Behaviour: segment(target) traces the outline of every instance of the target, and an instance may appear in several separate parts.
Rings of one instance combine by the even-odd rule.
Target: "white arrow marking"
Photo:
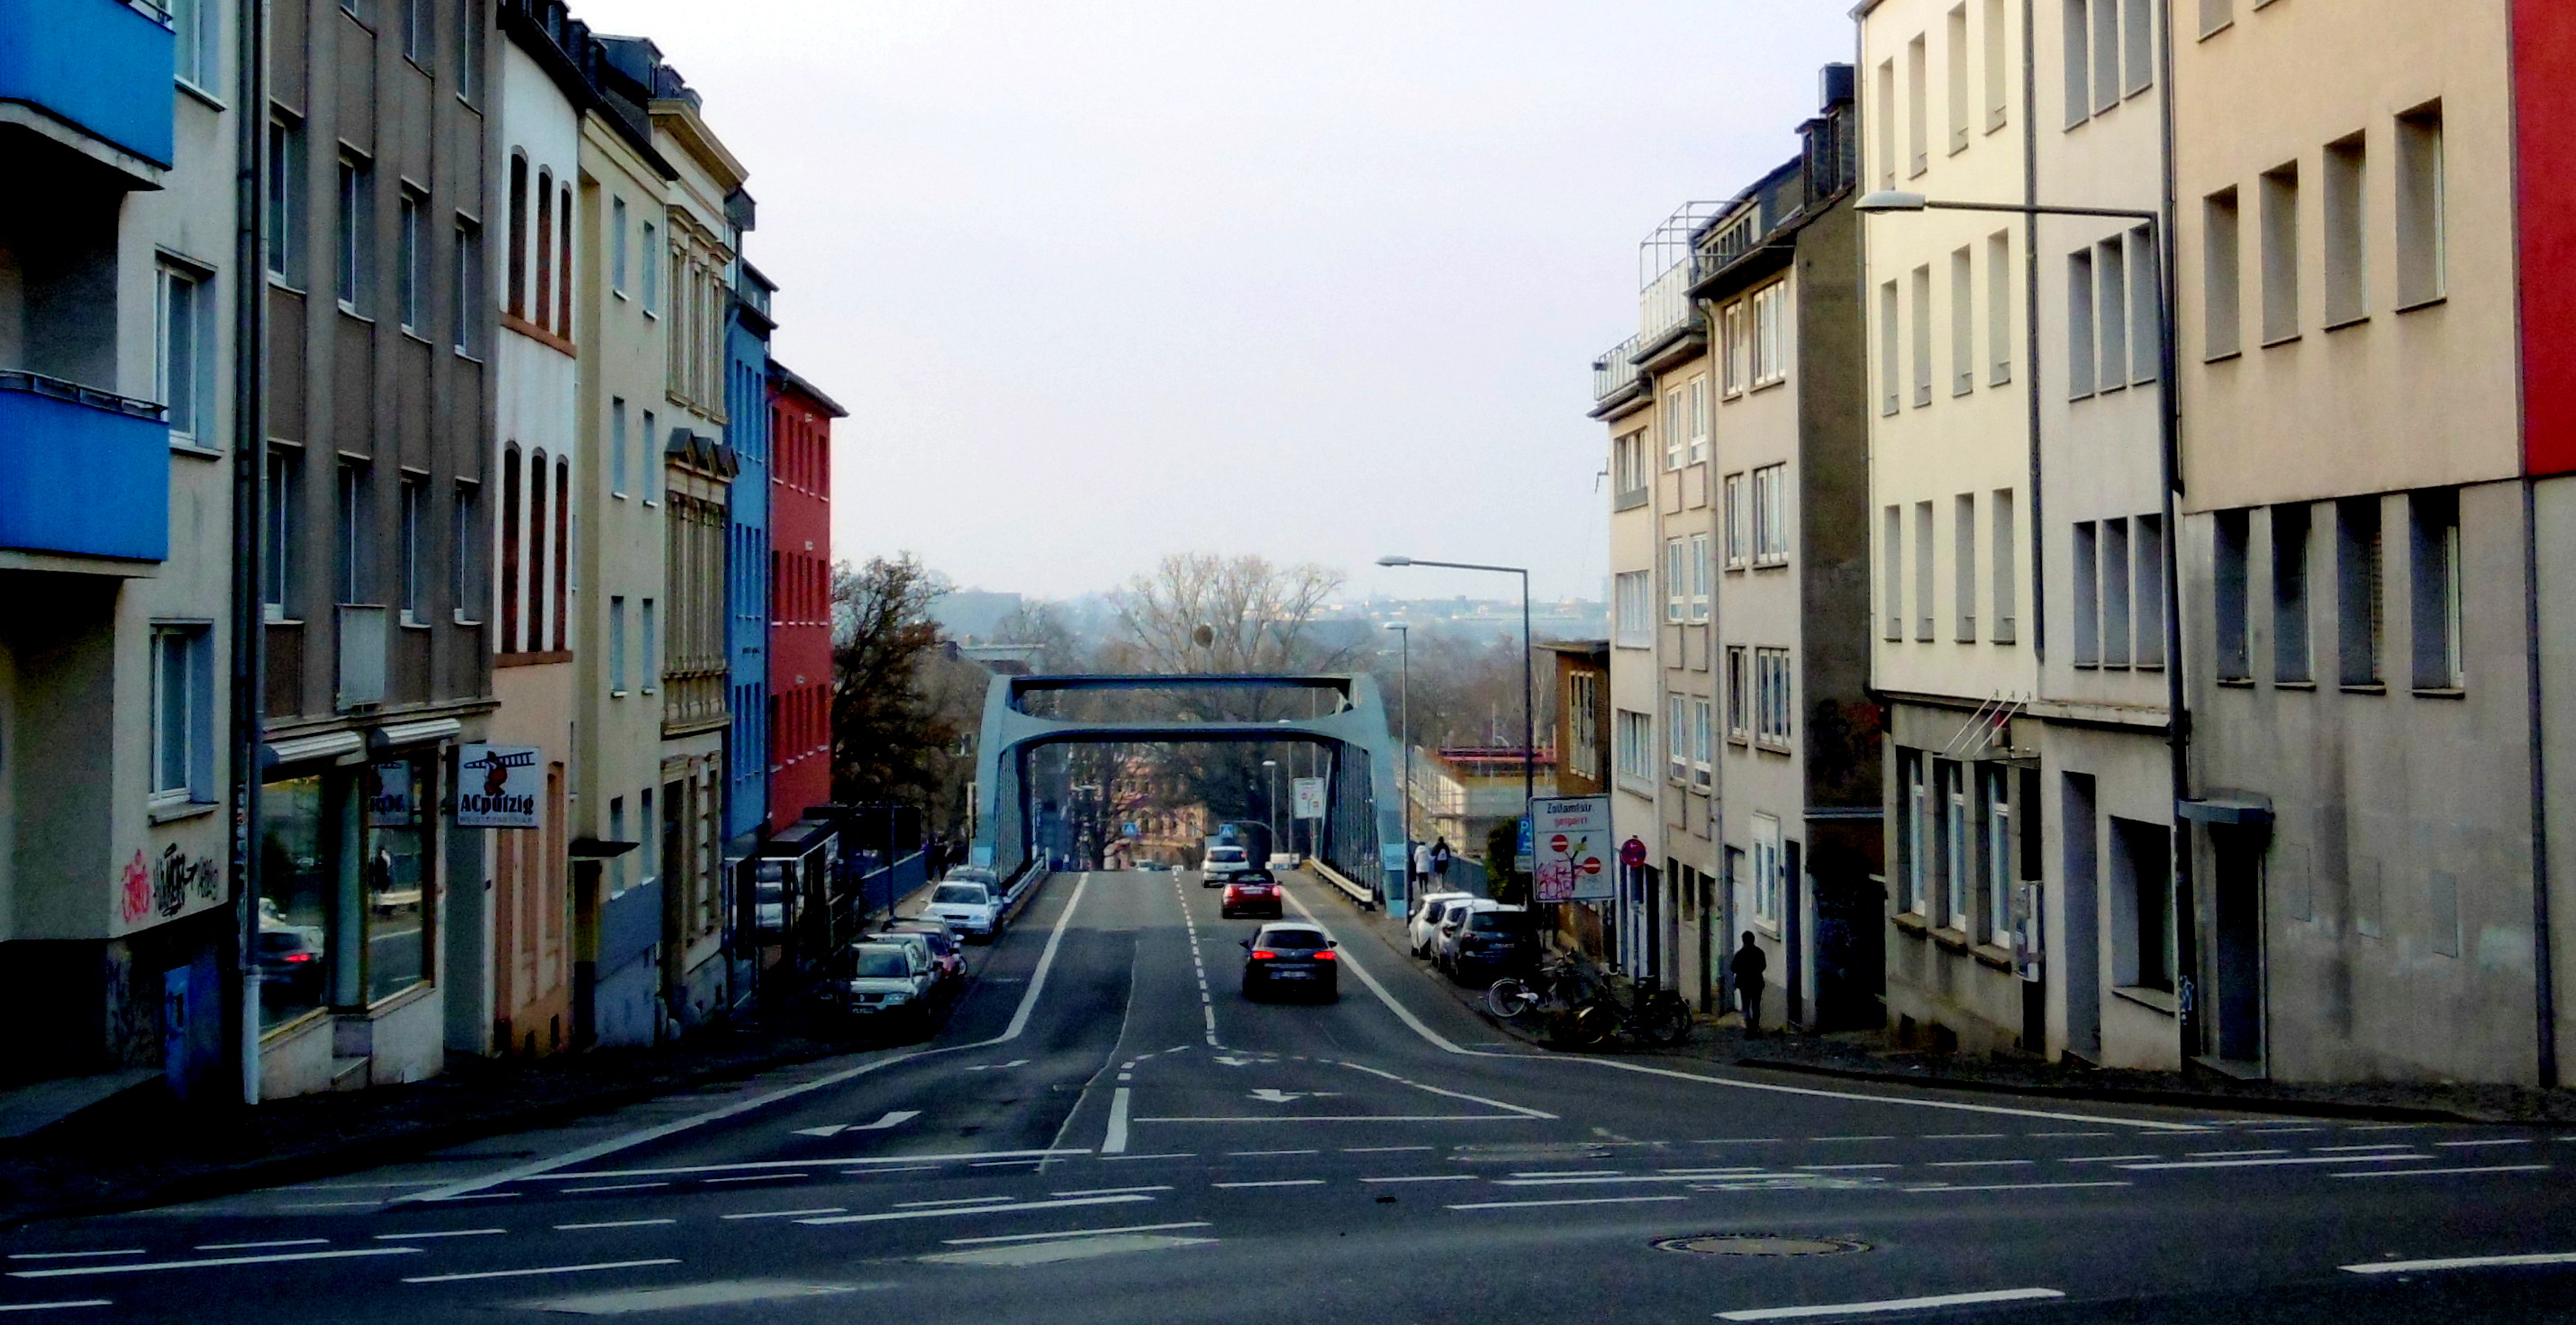
[[[1270,1087],[1248,1092],[1250,1098],[1272,1103],[1286,1103],[1310,1096],[1318,1098],[1336,1096],[1337,1092],[1287,1092]]]
[[[1033,1060],[1022,1058],[999,1064],[983,1064],[966,1067],[963,1071],[980,1072],[990,1070],[1003,1070],[1027,1064]]]
[[[1218,1055],[1214,1061],[1227,1066],[1236,1067],[1252,1064],[1260,1060],[1251,1058],[1229,1055]]]
[[[802,1129],[793,1129],[794,1134],[828,1138],[848,1130],[888,1130],[921,1115],[919,1111],[889,1111],[875,1122],[862,1125],[828,1125]]]

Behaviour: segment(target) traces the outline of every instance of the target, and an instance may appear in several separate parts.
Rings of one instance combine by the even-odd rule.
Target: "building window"
[[[1705,791],[1713,784],[1713,730],[1714,724],[1713,701],[1706,698],[1693,699],[1693,756],[1692,779],[1695,786]]]
[[[1617,437],[1613,445],[1613,471],[1616,488],[1614,504],[1617,509],[1628,509],[1644,503],[1651,485],[1651,477],[1647,462],[1644,433],[1640,430]],[[814,485],[799,483],[810,492]]]
[[[1652,598],[1651,571],[1621,572],[1614,577],[1614,592],[1616,615],[1616,644],[1626,648],[1650,648],[1654,643],[1651,602]]]
[[[2115,108],[2121,98],[2121,61],[2120,0],[2092,0],[2094,69],[2093,84],[2094,109],[2097,114]]]
[[[1907,48],[1908,146],[1909,176],[1921,176],[1928,170],[1928,56],[1926,35],[1919,34],[1911,39]]]
[[[1758,468],[1752,471],[1752,504],[1754,531],[1754,561],[1761,565],[1779,565],[1788,563],[1789,543],[1785,515],[1786,464],[1782,463]]]
[[[1752,383],[1757,388],[1784,380],[1787,372],[1785,353],[1784,317],[1787,288],[1786,283],[1774,283],[1755,293],[1750,300],[1753,325],[1752,348],[1753,352]]]
[[[154,736],[151,793],[155,802],[211,802],[214,798],[214,671],[211,628],[203,624],[155,624],[152,628],[152,719]]]
[[[1981,769],[1986,828],[1983,855],[1987,916],[1986,937],[1995,947],[2010,949],[2013,945],[2012,918],[2013,862],[2008,771],[2001,768]]]
[[[484,0],[458,0],[458,63],[457,96],[470,104],[480,100],[482,80]]]
[[[1934,855],[1931,809],[1926,773],[1926,758],[1920,751],[1900,751],[1900,773],[1906,797],[1901,823],[1902,890],[1899,913],[1929,916],[1929,886]]]
[[[363,157],[343,156],[338,167],[336,292],[339,305],[344,311],[361,314],[367,310],[366,285],[369,273],[365,259],[368,239],[372,232],[372,166]]]
[[[2010,488],[1993,492],[1992,536],[1993,554],[1992,591],[1994,603],[1992,641],[1998,644],[2014,644],[2017,638],[2017,577],[2016,573],[2017,535],[2015,524],[2015,494]]]
[[[2066,127],[2071,128],[2086,121],[2091,115],[2091,43],[2087,0],[2063,0],[2062,30],[2064,43],[2063,78]]]
[[[258,992],[262,1029],[292,1022],[329,1004],[336,946],[330,921],[341,893],[335,863],[325,843],[326,823],[336,835],[338,822],[325,812],[324,778],[318,775],[269,782],[262,788],[258,847],[267,866],[259,871],[257,940],[261,968]]]
[[[2249,512],[2239,509],[2214,513],[2213,538],[2216,673],[2219,680],[2250,680],[2248,597]]]
[[[1682,387],[1676,386],[1665,393],[1659,425],[1662,432],[1664,448],[1664,465],[1667,470],[1679,469],[1685,463],[1686,445],[1685,393]]]
[[[1650,714],[1619,709],[1615,714],[1617,771],[1623,781],[1635,785],[1651,786],[1653,777],[1653,758],[1654,744]]]
[[[627,690],[626,611],[626,597],[613,595],[610,600],[608,680],[612,693],[622,695]]]
[[[400,585],[399,608],[401,624],[423,625],[421,582],[422,556],[421,542],[427,481],[414,475],[404,475],[399,479],[400,527],[399,567]]]
[[[2411,499],[2413,545],[2411,550],[2413,626],[2414,684],[2419,689],[2464,689],[2461,532],[2457,490],[2418,492]]]
[[[220,81],[220,0],[171,0],[167,12],[175,38],[174,73],[179,80],[212,96]]]
[[[208,448],[219,446],[215,416],[215,301],[209,280],[197,271],[165,263],[158,270],[156,395],[166,404],[172,441]]]
[[[1676,692],[1667,695],[1667,738],[1668,778],[1676,784],[1686,784],[1690,777],[1690,746],[1691,732],[1687,697]]]
[[[267,267],[270,277],[291,286],[298,282],[303,258],[304,168],[303,132],[301,122],[274,117],[269,124],[266,239]]]
[[[2131,662],[2131,591],[2133,566],[2129,522],[2125,519],[2111,519],[2100,522],[2100,559],[2101,663],[2106,666],[2125,667]]]
[[[2005,0],[1984,0],[1983,17],[1985,129],[1989,134],[1999,130],[2007,123],[2009,105],[2009,51]]]
[[[659,490],[662,448],[655,410],[646,409],[641,411],[641,431],[639,439],[640,481],[643,503],[653,505]]]
[[[1896,77],[1893,59],[1881,63],[1877,72],[1876,122],[1878,127],[1877,150],[1880,190],[1891,190],[1895,187],[1898,171],[1898,156],[1895,137],[1898,118],[1896,103]]]
[[[1709,381],[1706,376],[1694,377],[1688,386],[1689,404],[1689,428],[1688,461],[1695,463],[1707,460],[1709,449],[1710,401],[1708,394]]]
[[[1974,933],[1969,907],[1970,891],[1976,842],[1971,833],[1971,813],[1966,782],[1966,765],[1943,759],[1936,766],[1942,801],[1943,874],[1944,926],[1963,935]]]
[[[569,649],[569,552],[571,540],[571,508],[570,468],[568,460],[559,457],[556,462],[556,486],[557,498],[552,542],[554,591],[552,604],[553,648],[560,653]]]
[[[630,242],[627,205],[623,197],[613,197],[611,208],[612,254],[612,291],[622,298],[627,291]]]
[[[1762,744],[1787,749],[1792,738],[1793,698],[1788,649],[1760,648],[1754,651],[1756,690],[1756,740]]]
[[[2096,392],[2098,363],[2095,332],[2095,301],[2096,293],[2093,251],[2089,246],[2069,255],[2067,262],[2068,340],[2068,390],[2071,399],[2083,399]]]
[[[1952,7],[1947,17],[1945,49],[1946,83],[1949,134],[1948,151],[1953,154],[1966,150],[1970,140],[1969,18],[1966,3]]]
[[[2231,187],[2204,198],[2204,358],[2211,361],[2241,353],[2240,222],[2237,190]]]
[[[2299,335],[2299,167],[2294,160],[2262,174],[2260,181],[2260,208],[2263,341],[2267,346]]]
[[[1734,397],[1744,391],[1750,381],[1752,351],[1747,302],[1740,300],[1726,304],[1720,316],[1722,349],[1723,394],[1728,397]]]
[[[1780,820],[1771,814],[1757,813],[1753,818],[1751,864],[1753,909],[1757,924],[1777,934],[1782,922],[1783,880],[1784,857]]]
[[[2141,515],[2134,518],[2134,658],[2137,666],[2149,669],[2161,668],[2166,661],[2163,625],[2165,605],[2165,532],[2161,515]]]
[[[2095,266],[2100,288],[2095,306],[2096,338],[2101,360],[2096,380],[2098,390],[2106,392],[2125,388],[2129,379],[2129,349],[2127,339],[2129,290],[2124,237],[2115,237],[2099,244]]]
[[[1746,476],[1739,472],[1724,476],[1722,490],[1726,566],[1730,569],[1742,569],[1751,563],[1751,535]]]
[[[623,852],[609,858],[607,871],[611,898],[621,896],[629,890],[628,873],[628,858],[641,852]],[[617,843],[627,843],[635,840],[628,837],[626,803],[624,796],[610,797],[609,808],[609,841]]]
[[[343,461],[338,467],[337,515],[338,521],[337,602],[344,604],[365,603],[365,545],[368,466],[361,462]]]
[[[481,617],[475,609],[481,589],[478,571],[482,545],[478,532],[479,484],[459,482],[455,488],[451,506],[450,555],[450,596],[454,621],[461,625],[476,624]]]
[[[1571,766],[1580,776],[1598,783],[1603,775],[1601,736],[1597,721],[1605,676],[1597,672],[1579,671],[1569,673],[1566,725],[1569,736]],[[810,732],[820,724],[808,721],[792,745],[798,751],[810,746]],[[808,703],[808,719],[813,717]]]
[[[1963,643],[1974,643],[1978,639],[1976,609],[1978,590],[1976,575],[1976,500],[1974,494],[1959,494],[1954,500],[1954,640]]]
[[[530,454],[528,469],[528,517],[524,531],[514,536],[525,568],[526,602],[522,618],[526,627],[524,644],[514,631],[505,631],[503,651],[542,649],[546,631],[547,571],[546,543],[549,518],[548,455],[541,447]],[[563,494],[557,493],[554,498],[560,503]]]
[[[423,64],[432,39],[432,25],[429,0],[403,0],[402,51],[405,58],[416,64]]]
[[[1918,407],[1928,406],[1933,400],[1933,363],[1931,294],[1932,286],[1931,267],[1927,264],[1914,268],[1910,284],[1911,311],[1913,404]]]
[[[627,403],[623,397],[612,397],[610,411],[611,443],[610,448],[611,496],[622,498],[626,496],[628,477],[628,451],[630,443],[628,427]]]
[[[1902,507],[1891,505],[1884,509],[1880,539],[1881,549],[1881,595],[1885,625],[1884,638],[1890,641],[1902,641],[1904,635]]]
[[[2444,298],[2446,285],[2443,120],[2442,106],[2437,100],[2397,118],[2396,246],[2399,307],[2415,307]]]
[[[500,517],[500,651],[506,653],[519,651],[520,617],[523,604],[522,570],[526,537],[522,520],[523,458],[519,447],[514,443],[504,447],[502,466],[502,491]]]
[[[1751,739],[1752,699],[1749,688],[1747,648],[1733,644],[1725,649],[1724,680],[1728,739],[1740,742]]]
[[[455,229],[455,296],[452,306],[455,312],[452,342],[456,354],[472,357],[478,353],[481,342],[479,333],[488,296],[482,288],[481,277],[479,228],[469,221],[460,218]]]
[[[1914,556],[1915,639],[1922,642],[1933,641],[1935,628],[1934,579],[1935,574],[1933,504],[1923,500],[1915,506]]]
[[[2111,819],[2111,884],[2113,923],[2113,980],[2116,986],[2170,992],[2175,982],[2169,834],[2160,825],[2116,818]]]
[[[641,300],[644,312],[649,316],[658,316],[660,309],[659,274],[660,266],[656,224],[648,220],[641,225]]]
[[[653,693],[660,678],[659,635],[656,600],[647,597],[640,602],[641,685],[645,693]]]
[[[2093,521],[2075,522],[2072,532],[2072,566],[2073,664],[2078,667],[2097,667],[2103,661],[2100,623],[2101,571],[2098,527]]]
[[[418,335],[426,322],[427,252],[423,216],[427,200],[407,188],[399,198],[398,237],[399,324],[404,331]]]
[[[2127,257],[2126,267],[2130,280],[2129,314],[2130,328],[2128,339],[2130,350],[2129,381],[2141,384],[2156,381],[2161,374],[2163,332],[2158,311],[2163,297],[2160,254],[2150,230],[2140,225],[2126,235]]]
[[[2365,231],[2366,145],[2364,135],[2356,133],[2327,145],[2323,154],[2320,205],[2323,229],[2324,325],[2329,329],[2364,319],[2367,314]]]
[[[2313,678],[2312,647],[2308,586],[2312,516],[2310,508],[2303,504],[2272,507],[2271,516],[2275,681],[2283,683],[2306,683]]]
[[[1996,231],[1986,240],[1987,276],[1989,385],[2003,386],[2012,380],[2012,288],[2010,264],[2010,236],[2008,231]]]
[[[1690,568],[1691,586],[1690,619],[1694,622],[1705,622],[1710,619],[1712,567],[1711,554],[1711,535],[1704,533],[1690,536]]]
[[[1900,346],[1900,315],[1897,283],[1892,280],[1882,283],[1879,302],[1880,352],[1880,380],[1882,399],[1882,416],[1892,416],[1898,413],[1901,405]]]
[[[1689,575],[1686,542],[1676,537],[1665,543],[1664,583],[1665,593],[1665,620],[1669,623],[1682,623],[1687,617],[1687,590]]]
[[[2337,502],[2337,609],[2341,683],[2348,686],[2375,686],[2383,681],[2382,646],[2384,624],[2383,545],[2379,498],[2366,496]]]
[[[533,322],[541,329],[550,327],[553,321],[556,274],[552,196],[554,188],[551,170],[541,170],[537,173],[535,202]]]
[[[1954,396],[1969,394],[1974,390],[1976,349],[1973,325],[1975,299],[1971,248],[1963,246],[1951,254],[1951,329],[1952,391]]]

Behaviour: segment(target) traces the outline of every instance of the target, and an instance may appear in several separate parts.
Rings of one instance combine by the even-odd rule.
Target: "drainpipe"
[[[235,299],[232,613],[230,715],[231,871],[237,889],[238,1071],[244,1105],[260,1102],[260,973],[257,966],[259,855],[253,843],[259,824],[263,685],[262,531],[265,511],[266,359],[265,207],[262,186],[268,98],[265,62],[266,0],[243,0],[236,13],[238,62]]]
[[[2540,564],[2537,542],[2536,482],[2526,453],[2520,485],[2526,645],[2526,716],[2529,751],[2528,785],[2531,810],[2536,1078],[2542,1089],[2555,1089],[2561,1084],[2557,1047],[2557,1020],[2550,885],[2545,708],[2544,704]],[[2510,140],[2516,145],[2511,164],[2517,211],[2522,205],[2523,158],[2519,100],[2507,97]],[[2523,425],[2522,442],[2528,447],[2529,409],[2523,374],[2516,372],[2517,414]],[[2514,301],[2517,351],[2525,359],[2529,355],[2523,301]],[[2508,68],[2519,70],[2519,22],[2507,22]],[[2518,289],[2522,254],[2517,243],[2514,254]]]
[[[2174,926],[2178,949],[2187,941],[2190,949],[2177,952],[2177,964],[2188,979],[2198,973],[2197,938],[2200,911],[2188,821],[2181,817],[2181,806],[2192,798],[2188,750],[2190,727],[2185,681],[2178,548],[2182,533],[2179,523],[2181,421],[2176,334],[2176,155],[2171,4],[2159,4],[2160,43],[2161,220],[2157,227],[2159,262],[2159,357],[2163,544],[2161,573],[2165,582],[2163,622],[2173,820],[2174,905],[2191,924]],[[2182,1054],[2186,1062],[2201,1043],[2207,1019],[2196,990],[2181,1011]]]

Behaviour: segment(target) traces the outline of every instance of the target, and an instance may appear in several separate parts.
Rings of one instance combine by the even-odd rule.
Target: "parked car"
[[[1328,1002],[1338,998],[1338,962],[1333,950],[1338,944],[1310,926],[1273,923],[1262,927],[1253,938],[1242,943],[1247,952],[1241,987],[1245,998],[1257,1000],[1283,986],[1313,994]]]
[[[1246,851],[1242,846],[1217,844],[1207,846],[1202,864],[1202,882],[1204,887],[1219,887],[1227,876],[1251,867]]]
[[[921,944],[870,941],[849,945],[843,1009],[855,1019],[877,1022],[902,1022],[918,1028],[928,1025],[934,977]]]
[[[1446,903],[1473,900],[1473,893],[1440,891],[1427,893],[1418,899],[1407,925],[1408,942],[1414,957],[1426,956],[1430,952]]]
[[[923,911],[924,916],[947,922],[965,934],[989,941],[997,936],[1002,908],[995,891],[982,882],[958,880],[952,875],[949,880],[936,885]]]
[[[932,948],[936,973],[941,980],[961,981],[967,972],[960,935],[946,923],[933,919],[897,920],[885,927],[888,934],[913,933],[926,938]]]
[[[1434,914],[1424,945],[1423,953],[1436,966],[1446,969],[1445,945],[1453,937],[1457,927],[1468,910],[1484,899],[1473,896],[1462,896],[1442,903]]]
[[[1221,899],[1221,915],[1229,920],[1240,915],[1264,914],[1274,919],[1284,919],[1284,893],[1274,875],[1264,870],[1244,870],[1228,877]]]
[[[1268,857],[1267,868],[1274,872],[1297,868],[1301,858],[1295,853],[1274,853]]]
[[[1443,932],[1441,965],[1453,979],[1469,984],[1488,983],[1503,976],[1528,970],[1536,963],[1537,943],[1533,918],[1526,907],[1507,905],[1480,898]]]
[[[904,945],[917,951],[925,968],[930,972],[932,982],[927,992],[929,1003],[943,1005],[958,993],[957,982],[949,978],[940,966],[935,949],[928,935],[891,928],[872,937],[870,941]]]

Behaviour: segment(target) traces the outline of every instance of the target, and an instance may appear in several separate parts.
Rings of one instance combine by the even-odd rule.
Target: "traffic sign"
[[[1530,817],[1523,822],[1545,829],[1544,849],[1536,854],[1533,871],[1536,901],[1601,900],[1613,896],[1612,883],[1601,874],[1612,831],[1610,804],[1608,797],[1533,798]]]
[[[1620,860],[1623,865],[1632,869],[1643,867],[1648,859],[1647,847],[1639,838],[1633,836],[1620,847]]]

